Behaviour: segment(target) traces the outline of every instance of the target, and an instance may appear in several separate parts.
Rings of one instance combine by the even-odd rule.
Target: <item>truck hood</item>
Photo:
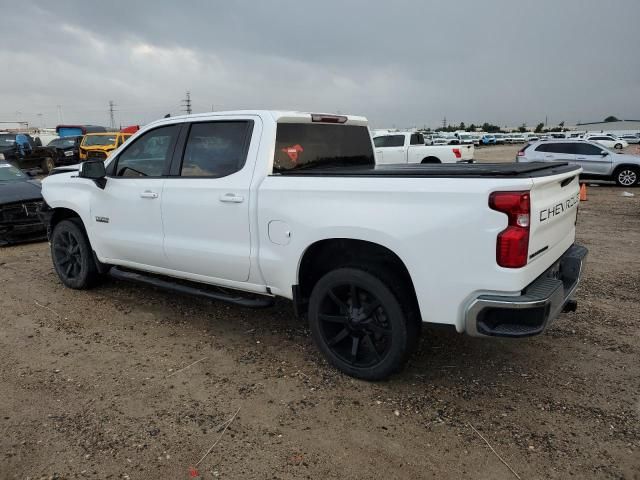
[[[31,180],[27,180],[25,181],[0,181],[0,204],[4,204],[18,202],[26,200],[39,199],[41,198],[41,186],[37,181]]]

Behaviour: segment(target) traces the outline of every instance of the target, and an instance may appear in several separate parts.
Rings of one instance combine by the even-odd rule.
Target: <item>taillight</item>
[[[518,151],[517,155],[518,157],[522,157],[526,155],[525,154],[524,150],[519,150],[521,151]]]
[[[460,159],[462,155],[460,150],[459,148],[456,148],[452,149],[455,156],[455,158]]]
[[[489,196],[489,208],[506,214],[508,218],[508,227],[498,234],[496,249],[496,260],[499,266],[507,268],[519,268],[527,265],[528,248],[530,228],[530,194],[526,191],[517,191],[513,192],[494,192]]]

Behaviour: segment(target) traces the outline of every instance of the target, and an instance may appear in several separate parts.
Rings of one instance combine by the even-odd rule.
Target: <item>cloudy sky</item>
[[[600,120],[610,114],[630,119],[640,118],[640,0],[621,0],[451,1],[399,0],[380,2],[360,0],[178,1],[31,1],[2,0],[2,34],[0,38],[0,121],[26,120],[34,124],[89,123],[109,125],[108,101],[115,101],[117,124],[145,123],[169,113],[180,114],[186,90],[190,90],[194,111],[270,108],[363,114],[377,127],[439,126],[445,116],[451,122],[490,122],[502,125],[534,125],[548,117],[550,123]]]

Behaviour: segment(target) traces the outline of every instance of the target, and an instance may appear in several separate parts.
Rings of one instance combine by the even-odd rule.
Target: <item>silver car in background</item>
[[[582,178],[586,178],[606,180],[613,180],[620,186],[629,187],[638,185],[640,180],[640,156],[617,153],[595,142],[576,139],[567,139],[563,140],[556,140],[538,141],[527,144],[519,151],[516,157],[516,162],[532,162],[537,161],[550,162],[563,161],[583,168]]]

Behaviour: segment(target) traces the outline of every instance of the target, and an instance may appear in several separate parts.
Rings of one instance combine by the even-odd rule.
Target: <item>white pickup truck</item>
[[[366,119],[361,117],[270,111],[236,111],[167,118],[146,126],[104,161],[93,161],[57,169],[43,181],[42,193],[46,202],[39,214],[47,226],[54,268],[63,284],[76,290],[90,287],[105,274],[250,307],[270,306],[274,296],[292,299],[296,314],[308,318],[313,339],[331,364],[349,375],[370,380],[384,378],[400,368],[416,344],[423,322],[448,325],[468,335],[490,337],[523,337],[541,333],[561,311],[575,307],[574,295],[587,249],[574,244],[580,168],[562,163],[439,165],[375,165],[374,151]]]
[[[375,155],[377,164],[399,164],[403,163],[418,164],[459,163],[472,162],[474,154],[474,145],[426,145],[423,134],[415,132],[391,132],[382,134],[374,134]]]

